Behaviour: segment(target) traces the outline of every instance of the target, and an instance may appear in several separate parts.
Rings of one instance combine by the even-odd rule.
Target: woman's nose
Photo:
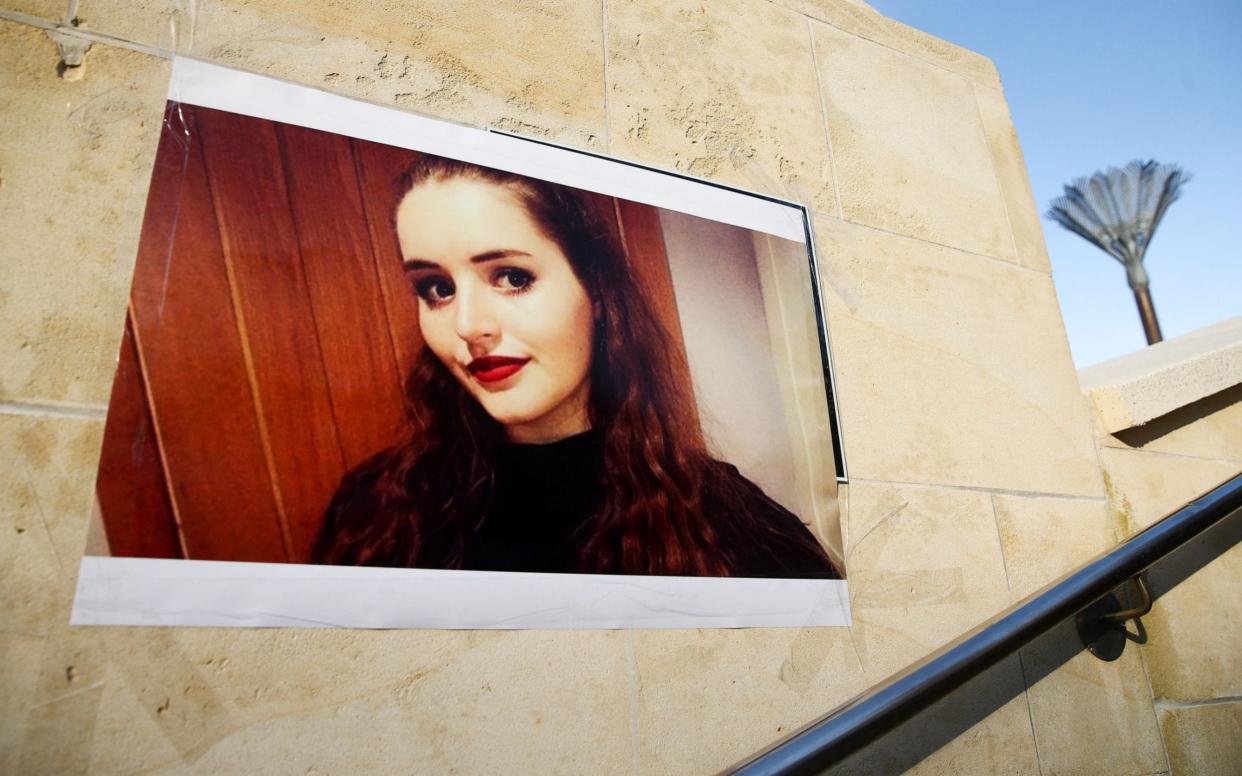
[[[456,301],[455,325],[458,336],[468,342],[491,338],[498,335],[499,329],[484,290],[459,288]]]

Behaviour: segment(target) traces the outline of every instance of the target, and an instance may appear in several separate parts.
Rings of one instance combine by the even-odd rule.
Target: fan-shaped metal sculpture
[[[1143,265],[1145,253],[1155,231],[1169,205],[1179,197],[1180,187],[1192,177],[1174,164],[1134,160],[1121,169],[1115,168],[1097,172],[1089,178],[1079,178],[1064,186],[1064,195],[1051,202],[1047,217],[1092,243],[1116,259],[1125,267],[1129,284],[1134,293],[1148,344],[1161,341],[1162,337],[1149,290],[1149,279]]]

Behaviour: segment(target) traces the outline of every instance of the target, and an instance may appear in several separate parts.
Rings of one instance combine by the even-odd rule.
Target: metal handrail
[[[792,774],[817,773],[853,754],[977,675],[1142,572],[1242,507],[1242,474],[1239,474],[1019,603],[917,663],[877,685],[726,772],[740,774]]]

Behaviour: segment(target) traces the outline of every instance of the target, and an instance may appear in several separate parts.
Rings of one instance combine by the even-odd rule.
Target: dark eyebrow
[[[473,264],[479,264],[517,256],[531,256],[528,252],[510,249],[497,249],[472,256],[469,261]],[[403,261],[403,269],[407,271],[422,269],[438,269],[440,265],[427,260],[416,258],[412,258]]]

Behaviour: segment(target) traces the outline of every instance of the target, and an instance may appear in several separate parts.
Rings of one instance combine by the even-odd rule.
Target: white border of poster
[[[84,556],[70,623],[80,625],[404,628],[553,629],[849,626],[851,619],[846,580],[630,576],[347,567],[314,565]],[[797,206],[589,154],[410,114],[305,87],[179,57],[174,62],[168,99],[459,159],[722,222],[806,244],[805,211]]]

